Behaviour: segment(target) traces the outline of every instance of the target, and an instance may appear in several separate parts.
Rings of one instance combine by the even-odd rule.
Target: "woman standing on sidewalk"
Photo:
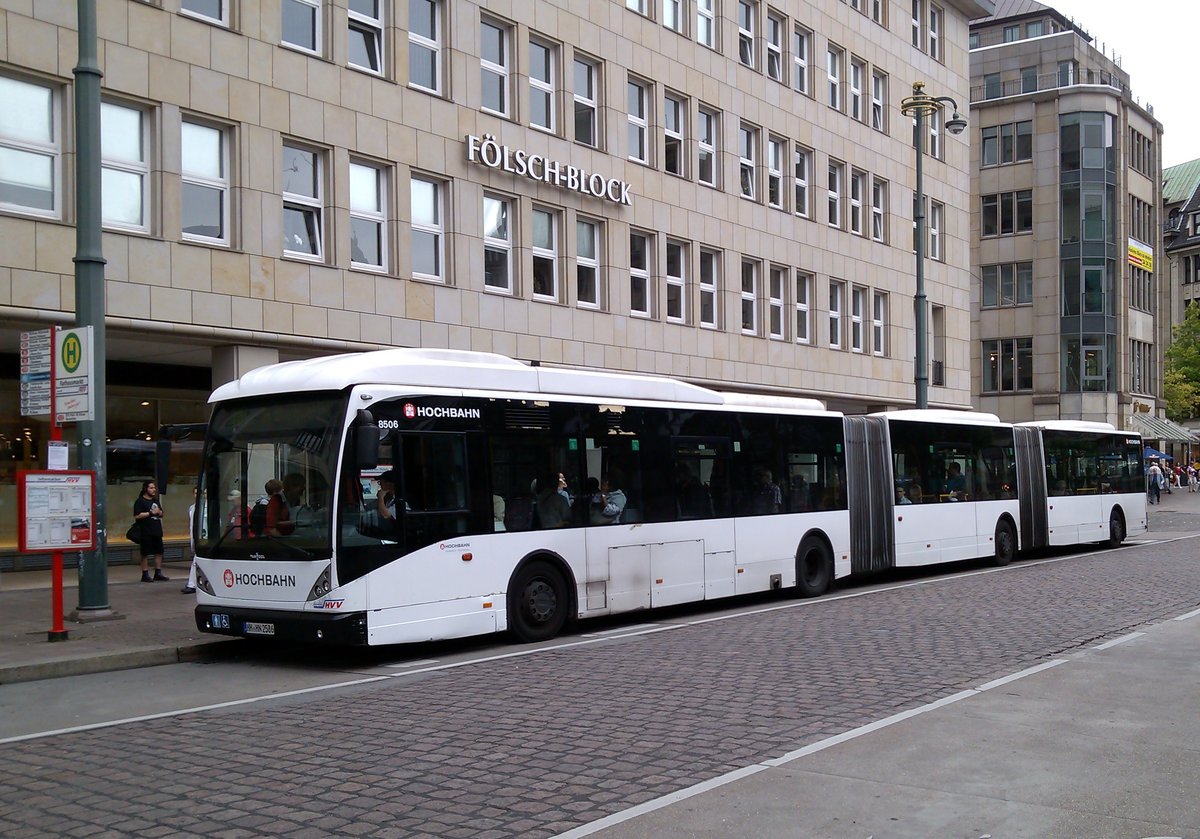
[[[159,500],[157,487],[154,481],[143,482],[141,493],[134,503],[133,511],[135,521],[140,523],[140,537],[139,542],[141,557],[142,582],[163,581],[170,580],[162,572],[163,547],[162,510]],[[155,568],[152,578],[148,568],[150,558],[154,558]]]

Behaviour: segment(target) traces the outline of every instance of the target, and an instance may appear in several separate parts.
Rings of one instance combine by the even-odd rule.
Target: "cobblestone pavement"
[[[931,700],[1200,606],[1200,569],[1194,539],[1090,555],[901,587],[642,635],[397,678],[363,687],[0,746],[7,783],[0,789],[0,836],[200,836],[546,837],[651,799]]]

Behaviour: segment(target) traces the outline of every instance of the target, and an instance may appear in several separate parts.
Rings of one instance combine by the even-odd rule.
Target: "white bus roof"
[[[341,390],[357,385],[386,385],[570,396],[781,409],[800,411],[825,411],[825,406],[818,400],[719,392],[665,377],[532,366],[499,354],[456,350],[399,348],[279,363],[258,368],[216,389],[210,398],[211,403],[238,398],[320,390]]]
[[[1029,421],[1015,424],[1019,426],[1026,426],[1037,427],[1047,430],[1090,432],[1115,432],[1125,434],[1138,434],[1138,432],[1128,432],[1120,431],[1111,424],[1106,422],[1066,420],[1045,420],[1043,421]]]
[[[964,424],[989,425],[1009,425],[1002,422],[997,415],[986,413],[971,411],[947,409],[903,409],[872,414],[871,416],[880,416],[890,419],[931,422],[944,422]]]

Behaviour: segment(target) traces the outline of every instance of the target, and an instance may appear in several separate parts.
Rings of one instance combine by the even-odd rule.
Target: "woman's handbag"
[[[125,537],[129,541],[140,544],[141,540],[141,520],[135,520],[134,522],[126,532]]]

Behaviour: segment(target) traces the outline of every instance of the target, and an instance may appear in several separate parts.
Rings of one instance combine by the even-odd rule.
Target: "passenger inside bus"
[[[540,527],[544,529],[562,527],[570,525],[571,511],[570,504],[564,494],[566,483],[562,473],[554,469],[535,482],[536,489],[536,511]]]
[[[951,461],[947,468],[947,475],[944,486],[944,500],[955,501],[967,500],[967,484],[966,477],[962,473],[961,467],[957,461]]]

